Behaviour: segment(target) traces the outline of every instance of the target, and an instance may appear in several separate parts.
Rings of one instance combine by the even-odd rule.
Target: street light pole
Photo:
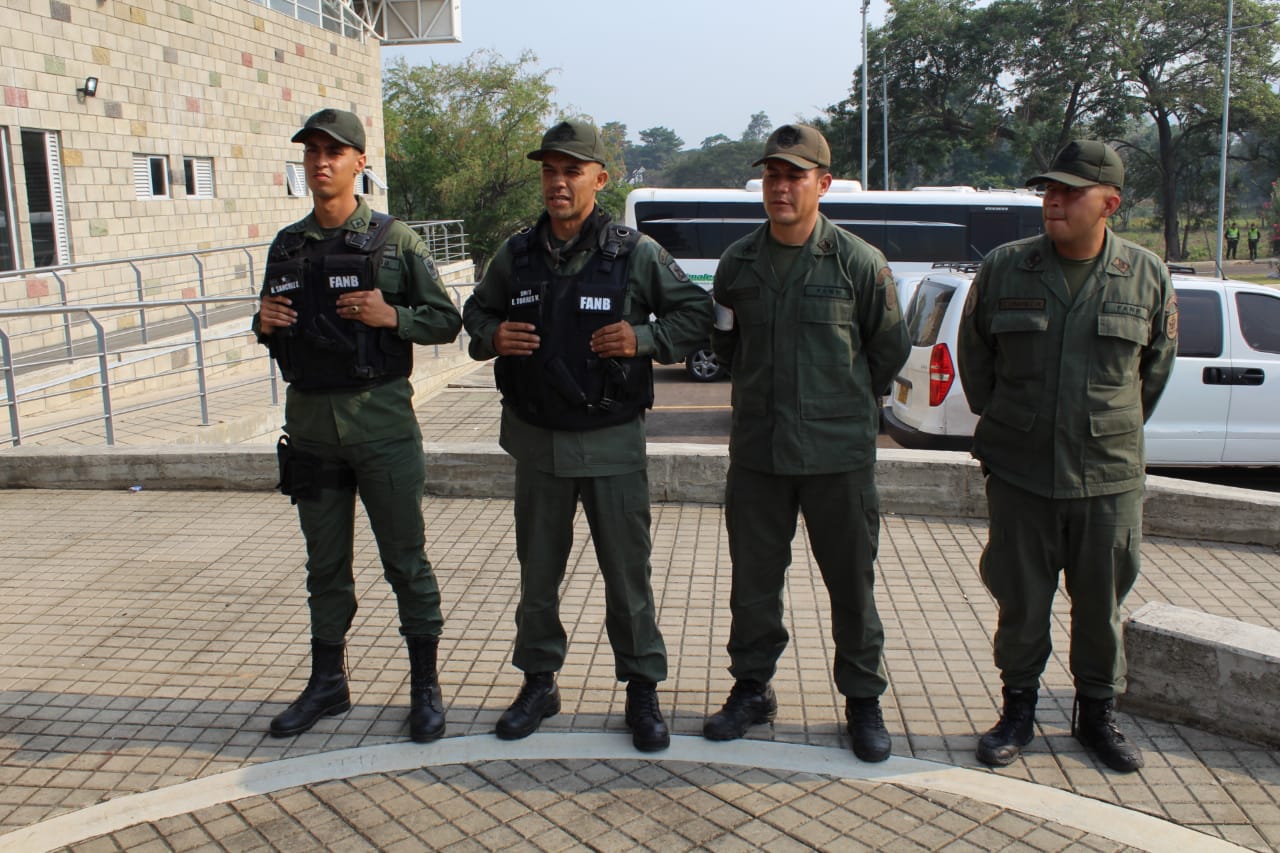
[[[882,84],[882,120],[883,142],[883,171],[884,179],[883,190],[889,190],[889,158],[888,103],[887,74],[887,51],[882,50],[882,66],[881,70]]]
[[[867,17],[870,0],[863,0],[861,9],[862,23],[861,107],[861,164],[860,177],[863,188],[867,188],[868,168],[868,128],[867,59]]]
[[[1231,53],[1233,26],[1233,0],[1227,0],[1227,15],[1224,70],[1223,110],[1220,151],[1220,175],[1218,205],[1216,255],[1215,266],[1218,278],[1226,279],[1223,268],[1223,248],[1224,238],[1228,148]]]

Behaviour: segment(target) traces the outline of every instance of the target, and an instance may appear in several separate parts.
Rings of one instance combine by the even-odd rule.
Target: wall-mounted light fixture
[[[96,96],[98,85],[98,77],[90,76],[85,79],[83,86],[76,89],[77,94],[81,100],[87,98]]]

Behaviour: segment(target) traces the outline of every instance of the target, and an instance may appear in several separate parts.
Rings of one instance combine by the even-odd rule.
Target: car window
[[[1214,291],[1194,289],[1177,289],[1178,309],[1178,337],[1177,356],[1189,357],[1217,358],[1223,354],[1223,310],[1219,294]]]
[[[925,279],[917,288],[908,311],[907,321],[909,337],[913,346],[922,347],[931,347],[936,343],[946,310],[956,292],[953,286]]]
[[[1274,297],[1264,294],[1240,292],[1236,297],[1242,334],[1249,347],[1257,351],[1273,353],[1280,353],[1280,297]]]

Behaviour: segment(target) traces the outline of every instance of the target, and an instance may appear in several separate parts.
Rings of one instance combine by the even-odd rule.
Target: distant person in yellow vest
[[[1236,259],[1240,232],[1235,223],[1231,222],[1225,230],[1225,237],[1227,245],[1225,258]]]
[[[1249,261],[1257,261],[1258,247],[1261,236],[1261,232],[1256,222],[1250,222],[1248,226],[1247,235],[1248,243]]]

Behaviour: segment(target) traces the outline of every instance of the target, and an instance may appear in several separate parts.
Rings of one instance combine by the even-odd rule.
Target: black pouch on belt
[[[322,488],[354,490],[356,485],[355,474],[351,469],[339,463],[327,463],[318,456],[300,451],[291,444],[287,435],[282,435],[277,443],[277,457],[280,481],[278,487],[281,493],[291,498],[291,505],[299,501],[317,498]]]

